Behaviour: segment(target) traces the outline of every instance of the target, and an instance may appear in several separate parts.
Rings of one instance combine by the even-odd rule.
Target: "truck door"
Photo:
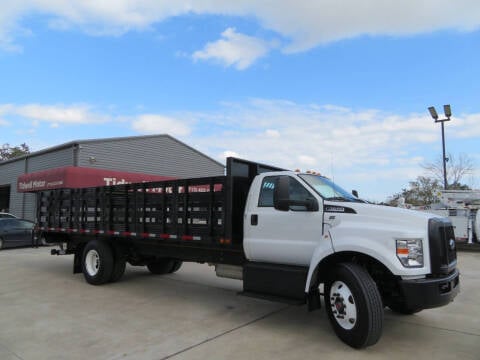
[[[303,200],[314,197],[319,203],[319,211],[310,211],[304,206],[291,206],[287,212],[274,209],[273,197],[277,176],[265,176],[261,181],[260,189],[257,204],[251,198],[245,212],[244,225],[244,248],[247,259],[251,261],[275,263],[305,266],[309,266],[311,258],[316,247],[321,246],[331,247],[330,240],[322,240],[323,206],[321,198],[316,196],[294,177],[290,177],[289,195],[290,199]]]

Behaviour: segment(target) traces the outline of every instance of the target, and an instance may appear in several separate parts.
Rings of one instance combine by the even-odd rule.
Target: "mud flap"
[[[81,244],[77,246],[75,250],[73,266],[73,274],[82,273],[82,262],[83,252],[85,245],[86,244]]]

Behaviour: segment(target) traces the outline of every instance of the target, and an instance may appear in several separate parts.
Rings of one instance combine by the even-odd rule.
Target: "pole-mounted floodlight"
[[[449,104],[445,105],[444,106],[444,111],[445,115],[449,120],[452,114],[451,111],[451,108]]]
[[[430,114],[434,120],[437,120],[438,119],[438,115],[436,111],[435,107],[432,106],[428,108],[428,109],[430,113]]]
[[[445,121],[449,121],[452,115],[451,110],[451,108],[449,104],[445,104],[444,107],[445,119],[439,119],[435,107],[432,106],[427,109],[429,110],[431,117],[435,120],[436,124],[437,122],[441,122],[442,137],[443,153],[443,166],[444,184],[444,188],[446,191],[448,185],[447,183],[446,162],[449,160],[446,158],[445,151],[445,142],[444,127],[444,123]]]

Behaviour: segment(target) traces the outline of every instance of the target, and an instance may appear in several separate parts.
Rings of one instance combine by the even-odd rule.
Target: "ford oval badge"
[[[449,242],[450,249],[453,251],[455,248],[455,241],[454,239],[450,239]]]

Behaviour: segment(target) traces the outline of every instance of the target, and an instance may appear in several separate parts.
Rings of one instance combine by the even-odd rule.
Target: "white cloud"
[[[227,67],[233,66],[239,70],[243,70],[249,67],[258,59],[266,55],[271,47],[268,43],[260,39],[239,33],[233,28],[227,28],[221,35],[222,38],[214,42],[207,43],[204,49],[194,52],[192,56],[194,60],[211,60],[218,62]]]
[[[437,155],[441,150],[440,132],[437,124],[432,121],[428,114],[393,114],[374,109],[362,109],[358,110],[331,105],[309,104],[300,104],[284,100],[254,99],[247,103],[228,103],[216,112],[198,114],[194,116],[201,124],[210,124],[217,130],[198,134],[194,130],[187,141],[208,154],[218,154],[224,152],[239,154],[243,158],[291,169],[314,170],[333,178],[349,188],[361,187],[363,193],[371,199],[383,200],[383,196],[398,191],[423,172],[420,164],[430,157]],[[451,121],[457,125],[447,132],[449,152],[463,152],[462,141],[463,135],[475,140],[480,131],[480,121],[475,121],[480,114],[461,115]]]
[[[316,104],[301,104],[286,100],[253,99],[245,103],[224,103],[218,110],[209,112],[179,112],[170,116],[154,113],[148,114],[137,108],[138,116],[118,116],[111,113],[119,111],[114,107],[98,111],[92,105],[0,104],[0,126],[15,125],[16,134],[26,135],[33,129],[40,135],[46,124],[51,128],[47,133],[62,136],[69,132],[65,125],[80,125],[86,129],[96,129],[97,124],[108,123],[109,135],[115,136],[120,128],[122,136],[128,123],[135,132],[143,134],[168,134],[179,137],[199,150],[219,159],[232,156],[274,165],[284,168],[319,171],[349,188],[357,187],[371,199],[383,200],[381,195],[398,191],[423,172],[419,165],[441,153],[440,129],[427,114],[393,114],[374,109],[352,109],[340,106]],[[480,113],[456,115],[446,126],[448,151],[454,153],[468,152],[465,143],[474,143],[480,135]],[[479,157],[477,148],[468,154],[477,162]],[[475,186],[475,182],[465,179]]]
[[[456,117],[452,118],[452,121],[445,123],[445,128],[454,133],[457,137],[463,138],[480,137],[480,114],[466,114],[458,118]]]
[[[311,166],[313,166],[318,163],[317,162],[315,158],[311,156],[307,155],[299,155],[297,158],[299,163],[302,165]]]
[[[271,138],[279,138],[280,136],[280,132],[278,130],[270,129],[266,129],[265,132],[265,136]]]
[[[169,134],[173,136],[185,136],[190,134],[191,130],[189,126],[185,123],[180,120],[168,117],[162,115],[152,114],[144,114],[138,116],[132,123],[132,128],[136,131],[143,134]]]
[[[0,104],[0,115],[6,116],[16,116],[32,120],[32,126],[38,126],[42,121],[58,125],[61,124],[96,124],[106,122],[110,120],[110,117],[102,114],[96,113],[91,111],[91,107],[87,105],[73,105],[69,106],[61,105],[25,104],[24,105]]]
[[[238,153],[234,151],[227,150],[223,152],[219,157],[220,158],[223,160],[229,157],[243,158],[242,157],[239,153]]]
[[[55,123],[72,124],[87,124],[105,122],[109,118],[103,115],[97,114],[91,112],[89,106],[82,105],[76,106],[56,106],[33,104],[16,107],[15,111],[16,114],[27,118]]]
[[[77,28],[94,35],[120,35],[132,30],[143,30],[151,28],[154,24],[171,17],[192,14],[239,16],[256,18],[261,26],[282,35],[288,41],[283,51],[290,52],[304,51],[320,44],[363,35],[376,35],[399,36],[430,32],[442,29],[452,29],[460,31],[470,31],[480,28],[480,2],[469,0],[408,0],[398,1],[370,0],[366,1],[348,0],[341,1],[331,0],[278,0],[273,7],[271,2],[251,0],[226,1],[222,0],[187,0],[169,1],[147,0],[112,0],[96,1],[74,0],[67,1],[51,0],[17,0],[0,2],[0,45],[5,49],[13,51],[20,49],[14,39],[29,31],[21,27],[21,20],[26,14],[41,13],[48,17],[51,28],[58,30]]]

